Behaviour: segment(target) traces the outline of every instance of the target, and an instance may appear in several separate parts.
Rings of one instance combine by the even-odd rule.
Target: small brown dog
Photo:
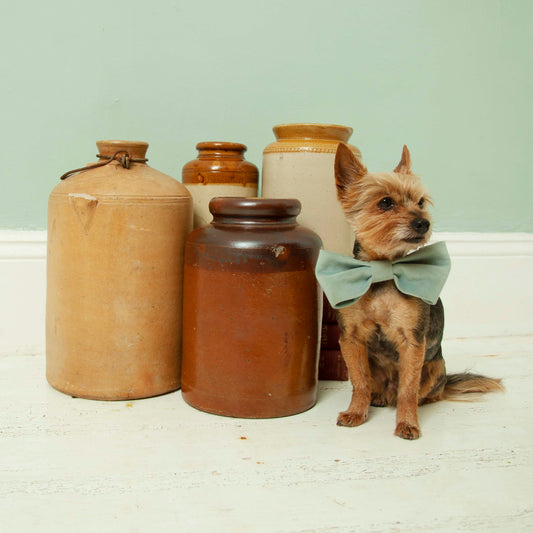
[[[499,380],[468,373],[447,376],[441,349],[444,321],[443,307],[440,298],[434,306],[399,292],[392,280],[372,284],[370,289],[354,304],[338,310],[338,320],[342,331],[340,342],[342,353],[347,365],[353,388],[351,402],[347,410],[339,414],[337,425],[350,427],[360,425],[367,419],[369,406],[397,406],[395,435],[406,439],[418,439],[421,434],[417,413],[418,405],[434,402],[466,392],[483,392],[504,390]],[[348,222],[355,232],[354,258],[366,261],[396,260],[428,242],[431,234],[432,224],[427,208],[431,202],[427,190],[412,172],[409,150],[404,146],[401,161],[392,173],[368,173],[364,165],[355,157],[347,146],[341,143],[338,148],[335,160],[335,176],[338,196]]]

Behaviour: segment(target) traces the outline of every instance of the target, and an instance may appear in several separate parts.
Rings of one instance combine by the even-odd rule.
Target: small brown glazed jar
[[[296,199],[273,199],[215,198],[209,203],[213,219],[210,225],[194,230],[187,240],[185,253],[182,391],[185,401],[198,409],[221,415],[248,418],[266,418],[286,416],[305,411],[315,405],[317,394],[317,374],[322,304],[322,296],[314,275],[314,268],[322,242],[314,232],[298,225],[296,219],[302,206]]]
[[[194,205],[194,228],[210,223],[211,215],[209,211],[209,201],[215,197],[257,197],[258,179],[258,170],[256,166],[244,159],[244,153],[247,148],[244,144],[229,142],[200,142],[195,146],[199,153],[196,159],[185,164],[182,171],[182,181],[191,193]]]

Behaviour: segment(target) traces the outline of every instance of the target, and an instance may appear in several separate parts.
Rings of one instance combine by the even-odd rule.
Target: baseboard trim
[[[33,259],[38,260],[46,260],[47,231],[41,231],[7,230],[0,230],[0,261],[19,260]]]
[[[533,257],[533,233],[462,233],[440,232],[433,235],[432,241],[446,241],[450,255],[453,257]]]
[[[533,233],[446,233],[434,234],[433,241],[446,241],[452,260],[452,272],[442,295],[446,311],[445,338],[471,337],[482,337],[533,334],[533,278]],[[45,340],[44,329],[46,282],[46,231],[0,230],[0,354],[16,353],[33,354],[44,353]]]
[[[0,230],[0,355],[11,354],[44,354],[45,340],[44,326],[46,287],[46,231],[34,231]]]

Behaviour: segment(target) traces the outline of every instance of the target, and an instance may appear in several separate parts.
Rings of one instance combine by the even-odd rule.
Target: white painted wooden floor
[[[368,423],[356,429],[336,427],[336,414],[348,405],[350,390],[349,383],[321,382],[319,404],[304,414],[277,420],[247,420],[222,418],[197,411],[185,404],[179,392],[147,400],[108,403],[70,398],[50,388],[44,379],[45,356],[4,355],[0,357],[0,532],[140,532],[163,531],[204,532],[315,532],[492,531],[512,532],[533,531],[533,336],[492,339],[447,340],[444,346],[449,371],[468,369],[505,378],[506,394],[494,394],[477,403],[442,402],[420,408],[423,438],[409,443],[393,436],[395,410],[373,408]]]

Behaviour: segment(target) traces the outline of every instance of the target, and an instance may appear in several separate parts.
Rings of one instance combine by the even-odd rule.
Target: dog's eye
[[[395,205],[394,201],[392,198],[388,197],[383,197],[378,203],[378,208],[384,211],[386,211],[392,209]]]
[[[425,199],[423,198],[421,198],[418,203],[418,207],[421,209],[423,209],[425,204]]]

